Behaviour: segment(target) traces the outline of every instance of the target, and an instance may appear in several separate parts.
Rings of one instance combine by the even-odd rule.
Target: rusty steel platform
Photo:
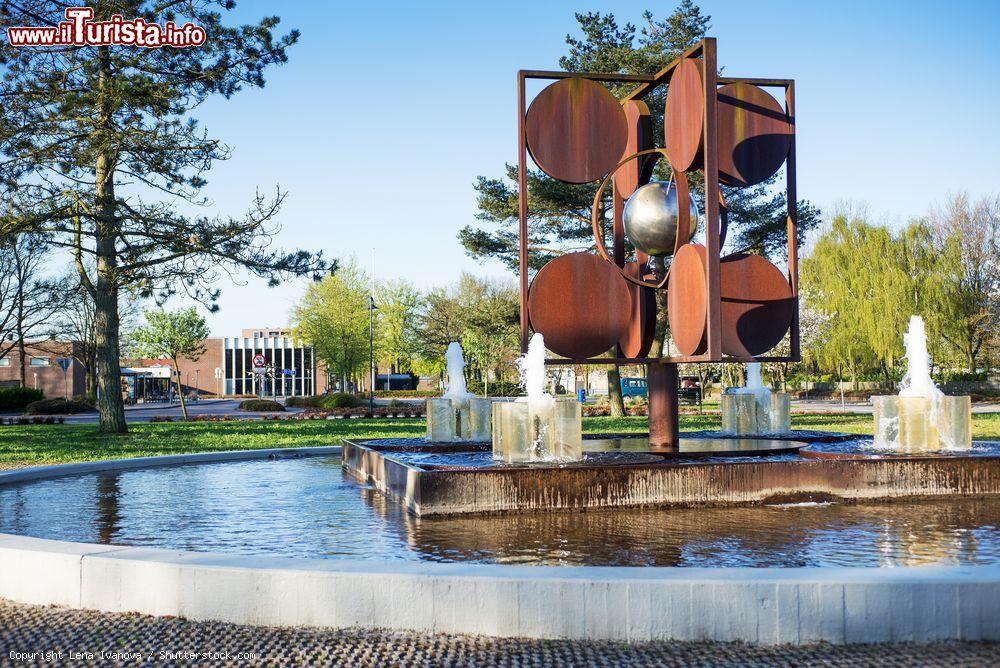
[[[819,457],[797,452],[806,443],[787,441],[753,453],[713,451],[698,457],[691,453],[668,453],[647,448],[623,448],[610,452],[586,452],[584,461],[570,464],[509,465],[491,462],[488,443],[420,445],[395,438],[343,442],[343,469],[360,482],[372,486],[413,513],[420,516],[509,512],[574,511],[630,507],[683,507],[831,501],[883,501],[1000,495],[1000,457],[966,456],[957,453],[934,456]]]

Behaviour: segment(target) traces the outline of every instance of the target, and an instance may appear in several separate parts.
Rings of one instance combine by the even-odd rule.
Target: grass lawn
[[[0,469],[77,461],[225,450],[336,445],[344,438],[412,437],[424,435],[424,421],[420,419],[368,420],[350,420],[160,423],[137,423],[130,425],[131,433],[124,436],[101,436],[93,425],[0,426]],[[871,416],[855,414],[809,414],[793,416],[793,426],[797,428],[871,434]],[[589,417],[582,420],[585,433],[642,432],[648,429],[645,417]],[[1000,414],[974,414],[973,433],[975,439],[1000,439]],[[719,429],[719,416],[681,415],[681,430]]]

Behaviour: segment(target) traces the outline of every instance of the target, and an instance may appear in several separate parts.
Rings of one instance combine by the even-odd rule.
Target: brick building
[[[204,341],[204,354],[197,360],[180,359],[179,364],[181,385],[186,393],[196,392],[202,395],[247,395],[260,393],[277,397],[311,395],[325,391],[327,373],[315,357],[313,349],[293,339],[288,330],[280,328],[243,329],[238,337],[211,337]],[[63,372],[57,361],[61,356],[71,359],[66,375],[66,386],[69,396],[85,394],[86,388],[86,375],[84,367],[74,356],[80,346],[73,342],[45,341],[29,344],[26,348],[26,386],[41,389],[48,398],[65,396]],[[172,362],[166,359],[122,360],[122,385],[128,388],[129,398],[136,401],[155,401],[165,399],[169,395],[172,378]],[[0,387],[20,385],[20,358],[16,348],[0,359]],[[253,374],[253,357],[259,354],[264,356],[267,373],[258,375]]]
[[[25,347],[25,386],[42,390],[45,396],[49,398],[80,395],[86,392],[86,375],[84,367],[77,360],[79,349],[77,343],[47,340],[28,343]],[[0,387],[20,386],[21,356],[16,347],[0,358]],[[58,358],[68,358],[70,362],[65,374],[58,362]]]

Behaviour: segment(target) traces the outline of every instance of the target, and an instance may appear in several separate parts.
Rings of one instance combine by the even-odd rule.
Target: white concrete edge
[[[950,639],[1000,641],[1000,566],[883,568],[683,568],[644,567],[550,567],[262,557],[76,543],[0,534],[0,597],[28,604],[51,604],[110,612],[134,612],[256,625],[367,628],[545,638],[583,638],[627,641],[672,640],[742,641],[765,644],[828,642],[925,642]],[[78,464],[36,468],[33,479],[111,468],[126,468],[265,457],[282,453],[329,454],[333,447],[184,455],[89,463],[87,471],[67,469]]]

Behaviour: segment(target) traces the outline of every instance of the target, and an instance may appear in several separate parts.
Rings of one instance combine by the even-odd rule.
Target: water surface
[[[578,565],[735,566],[878,566],[1000,564],[1000,499],[861,505],[831,504],[702,509],[631,510],[416,519],[374,491],[343,477],[338,456],[220,463],[79,475],[0,488],[0,532],[74,541],[206,551],[319,558],[370,558],[412,561]]]

